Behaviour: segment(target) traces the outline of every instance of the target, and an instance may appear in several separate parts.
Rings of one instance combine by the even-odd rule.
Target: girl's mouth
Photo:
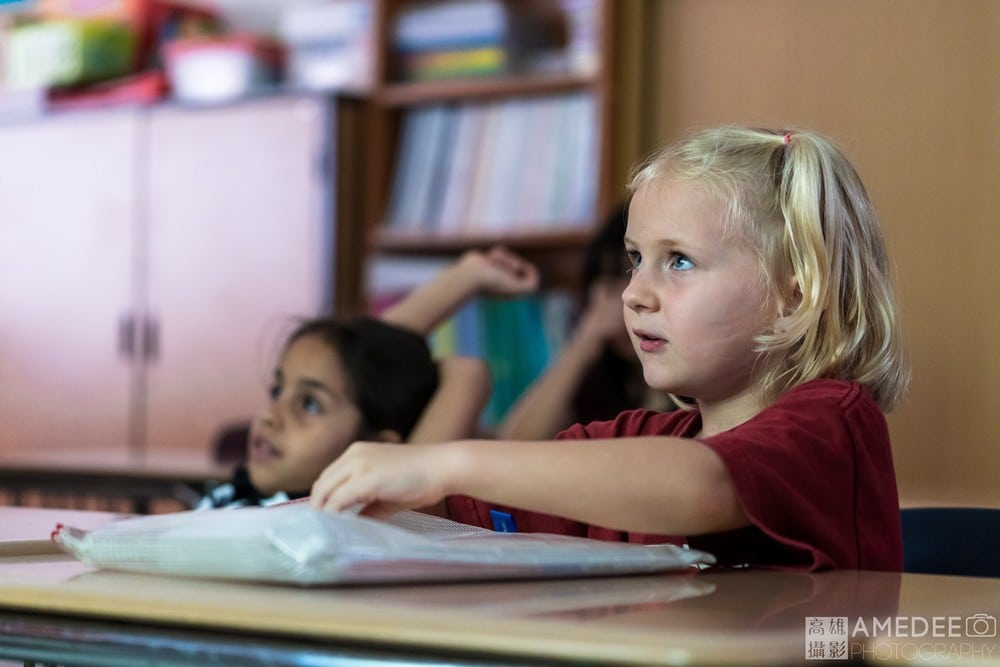
[[[255,438],[252,442],[249,451],[249,460],[259,462],[281,457],[281,451],[271,442],[262,438]]]
[[[660,351],[666,347],[667,343],[666,339],[656,336],[645,331],[636,329],[632,331],[639,343],[639,348],[644,352],[654,353]]]

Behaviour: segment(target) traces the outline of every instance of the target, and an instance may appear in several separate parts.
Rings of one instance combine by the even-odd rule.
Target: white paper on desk
[[[674,570],[715,562],[711,554],[670,545],[647,546],[537,533],[498,533],[415,512],[401,512],[385,522],[346,514],[333,515],[300,503],[274,507],[182,512],[127,519],[89,531],[64,526],[53,539],[83,563],[104,568],[186,576],[311,585],[352,583],[593,576]]]

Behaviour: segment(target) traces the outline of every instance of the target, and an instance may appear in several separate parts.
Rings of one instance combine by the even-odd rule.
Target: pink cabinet
[[[88,447],[121,448],[140,434],[131,431],[134,373],[127,348],[135,285],[132,260],[137,230],[133,222],[137,207],[137,146],[142,122],[135,112],[120,112],[97,115],[89,114],[0,127],[0,451]]]
[[[260,99],[226,107],[195,109],[176,107],[67,115],[34,123],[0,126],[0,451],[24,448],[128,450],[140,461],[146,453],[206,453],[221,425],[248,418],[262,403],[277,347],[295,318],[329,311],[332,291],[332,211],[328,173],[330,102],[321,98],[292,96]]]

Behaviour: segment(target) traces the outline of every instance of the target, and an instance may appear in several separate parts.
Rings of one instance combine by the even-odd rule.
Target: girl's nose
[[[273,428],[277,428],[281,426],[280,407],[277,401],[271,399],[267,404],[256,416],[256,421],[263,425]]]
[[[644,273],[638,269],[633,271],[629,280],[622,294],[622,299],[625,306],[629,309],[635,312],[654,309],[656,304],[656,297],[654,292],[647,283],[647,280]]]

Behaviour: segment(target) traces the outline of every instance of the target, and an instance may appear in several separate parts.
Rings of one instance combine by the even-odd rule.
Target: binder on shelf
[[[442,192],[442,180],[450,154],[453,110],[445,106],[432,106],[413,110],[405,116],[395,178],[390,199],[388,223],[395,230],[410,232],[431,231],[435,228]]]
[[[489,156],[491,163],[487,168],[490,174],[484,194],[484,198],[477,202],[476,216],[477,226],[480,231],[491,232],[509,230],[514,222],[511,217],[514,200],[517,196],[515,179],[525,157],[525,142],[528,119],[526,105],[522,100],[512,99],[499,104],[492,138],[493,148]]]
[[[576,95],[565,98],[565,121],[567,136],[560,152],[559,166],[563,167],[564,179],[558,192],[561,197],[556,200],[554,207],[556,213],[567,226],[574,227],[589,223],[594,218],[596,211],[596,187],[597,175],[595,154],[599,151],[596,145],[596,134],[593,129],[596,125],[596,109],[592,96]]]
[[[479,104],[473,104],[458,110],[451,158],[445,179],[438,230],[443,235],[460,233],[467,224],[471,194],[475,179],[475,166],[478,162],[482,145],[483,129],[488,111],[486,106]]]
[[[456,110],[449,106],[435,107],[432,144],[426,158],[427,183],[423,201],[417,204],[421,220],[421,226],[424,231],[435,232],[440,228],[440,218],[450,165],[455,156],[454,136],[457,124]]]
[[[393,229],[401,229],[412,226],[410,222],[415,184],[414,176],[419,159],[417,141],[422,132],[423,116],[418,109],[404,115],[396,155],[394,176],[386,220],[386,225]]]
[[[513,214],[514,218],[529,227],[540,228],[550,227],[553,222],[549,209],[548,203],[552,190],[552,179],[555,172],[556,163],[560,158],[557,144],[554,138],[558,131],[562,101],[560,98],[547,97],[532,101],[533,109],[525,140],[531,151],[531,159],[524,161],[519,171],[518,194]]]
[[[433,229],[434,202],[439,192],[436,181],[439,177],[440,166],[446,158],[445,153],[448,142],[451,109],[444,106],[433,106],[422,110],[425,120],[418,137],[418,149],[419,155],[414,173],[409,176],[415,180],[415,190],[409,228],[416,231]]]
[[[495,102],[487,105],[482,125],[479,148],[475,161],[472,165],[472,186],[469,192],[469,199],[466,212],[465,231],[469,233],[476,233],[482,229],[482,213],[493,186],[495,157],[498,147],[497,141],[498,127],[501,122],[501,109]]]

